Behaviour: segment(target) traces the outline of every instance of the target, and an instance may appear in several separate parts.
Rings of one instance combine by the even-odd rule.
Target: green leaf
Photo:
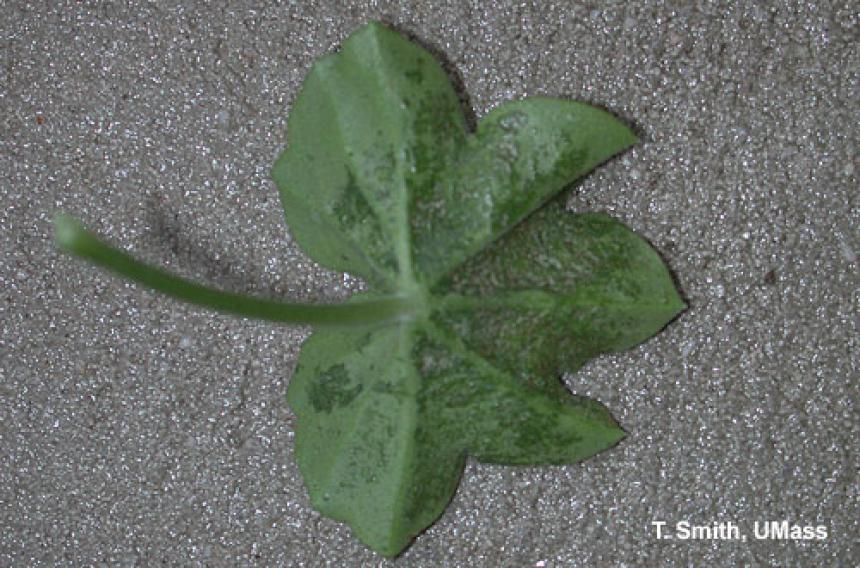
[[[635,143],[636,138],[625,125],[604,111],[579,102],[538,97],[502,104],[480,120],[477,130],[468,140],[460,155],[431,184],[415,188],[411,222],[414,253],[420,279],[430,285],[488,245],[557,193],[610,157]]]
[[[465,458],[464,448],[446,443],[432,426],[438,418],[427,412],[433,409],[421,403],[426,387],[422,380],[411,353],[415,324],[408,323],[374,330],[318,331],[306,342],[289,390],[289,403],[301,422],[296,439],[295,453],[315,508],[327,515],[350,524],[359,538],[381,554],[394,555],[401,551],[416,535],[440,515],[456,488]]]
[[[458,99],[441,67],[427,52],[376,22],[357,30],[343,45],[341,53],[326,56],[314,65],[293,107],[288,124],[289,146],[275,164],[272,175],[280,191],[286,217],[296,241],[317,261],[329,267],[361,275],[379,290],[391,290],[413,275],[410,244],[410,201],[417,188],[433,183],[449,163],[456,159],[466,137],[465,121]]]
[[[466,454],[483,461],[512,464],[575,463],[615,444],[625,435],[600,403],[570,394],[559,380],[563,370],[576,370],[590,357],[638,344],[660,329],[683,308],[669,273],[648,243],[605,215],[569,215],[557,201],[538,209],[571,183],[637,140],[626,126],[606,112],[578,102],[536,97],[501,105],[480,121],[476,133],[468,133],[458,100],[443,70],[424,50],[379,24],[370,24],[349,37],[340,53],[324,57],[311,70],[291,112],[288,131],[289,145],[272,170],[293,235],[314,259],[332,268],[354,272],[369,280],[376,292],[357,296],[355,302],[371,302],[388,293],[413,301],[414,315],[397,323],[365,329],[317,331],[304,346],[287,398],[298,419],[295,453],[314,506],[329,517],[348,522],[361,540],[383,555],[395,555],[441,514],[457,487]]]
[[[471,263],[433,290],[440,299],[435,321],[454,330],[469,347],[534,386],[563,371],[575,372],[589,359],[603,353],[628,349],[652,336],[685,307],[663,262],[646,241],[607,215],[598,213],[573,215],[565,211],[561,202],[554,202],[538,211],[508,234],[473,259]],[[551,380],[553,392],[558,381]]]
[[[396,555],[441,514],[458,485],[466,457],[502,464],[564,464],[579,461],[614,445],[625,435],[602,403],[569,393],[560,380],[561,372],[574,371],[598,354],[629,348],[651,337],[684,308],[668,270],[647,242],[604,214],[568,214],[556,194],[637,139],[613,115],[579,102],[535,97],[501,105],[481,120],[475,133],[468,132],[458,99],[441,67],[426,51],[378,23],[370,23],[345,41],[342,52],[324,57],[313,67],[292,109],[288,127],[289,144],[272,171],[292,233],[313,259],[329,267],[363,276],[373,289],[338,305],[308,305],[244,296],[199,285],[139,262],[62,215],[55,223],[60,248],[176,298],[229,313],[285,323],[313,325],[316,329],[303,348],[287,397],[297,417],[295,454],[314,506],[325,515],[348,523],[363,542],[383,555]]]
[[[367,330],[319,330],[306,342],[290,386],[288,400],[300,422],[294,450],[315,507],[324,514],[351,524],[359,538],[383,555],[395,555],[441,514],[457,487],[467,451],[482,461],[515,464],[568,463],[588,457],[620,440],[624,434],[607,415],[594,416],[557,397],[550,397],[531,389],[464,346],[452,333],[425,320]]]

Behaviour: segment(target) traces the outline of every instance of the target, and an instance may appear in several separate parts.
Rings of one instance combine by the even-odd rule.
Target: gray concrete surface
[[[0,553],[0,566],[106,565],[293,566],[850,566],[858,563],[858,326],[860,227],[857,151],[860,94],[857,3],[846,2],[707,3],[488,3],[295,2],[276,7],[255,2],[147,3],[127,9],[113,3],[11,1],[0,9]],[[619,446],[581,465],[555,468],[505,468],[469,463],[458,493],[444,516],[399,559],[385,562],[355,540],[347,528],[312,511],[292,456],[292,416],[282,400],[306,331],[223,317],[177,304],[60,255],[52,247],[50,221],[57,210],[72,212],[129,250],[187,276],[252,293],[317,300],[343,298],[362,284],[314,265],[292,243],[267,171],[285,141],[285,118],[309,65],[371,17],[394,23],[444,55],[478,117],[502,101],[539,93],[594,101],[634,123],[644,136],[640,146],[588,178],[571,196],[571,209],[610,211],[652,240],[675,272],[691,308],[661,335],[630,352],[597,360],[567,381],[571,389],[605,401],[631,436]],[[749,541],[657,540],[652,521],[738,524]],[[827,527],[827,540],[795,542],[753,539],[754,523],[773,520]]]

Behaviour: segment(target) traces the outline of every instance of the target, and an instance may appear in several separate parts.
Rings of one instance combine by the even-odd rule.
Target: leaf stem
[[[239,316],[284,323],[334,327],[355,326],[393,321],[407,317],[414,312],[413,302],[407,298],[395,296],[378,300],[338,304],[309,304],[281,302],[221,291],[194,283],[138,261],[126,253],[107,244],[95,234],[87,230],[74,218],[60,214],[54,221],[56,243],[62,249],[130,279],[173,297],[190,303]]]

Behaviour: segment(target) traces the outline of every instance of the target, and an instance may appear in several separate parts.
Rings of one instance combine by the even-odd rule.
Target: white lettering
[[[695,524],[688,521],[680,521],[674,524],[674,534],[664,529],[669,524],[665,521],[652,521],[657,539],[697,540],[734,540],[746,542],[748,535],[733,521],[715,522],[710,525],[702,524]],[[828,527],[824,525],[816,525],[794,524],[786,520],[769,520],[767,521],[754,521],[753,526],[753,537],[758,540],[789,540],[793,541],[812,540],[828,540]]]
[[[756,521],[754,524],[754,535],[756,539],[761,540],[767,539],[776,540],[826,540],[828,536],[827,527],[822,525],[805,525],[791,524],[786,520],[781,521],[772,521],[762,522]]]
[[[739,527],[730,521],[724,524],[721,524],[721,529],[725,529],[725,531],[721,530],[720,538],[724,539],[733,540],[731,539],[738,540],[741,538]]]
[[[770,521],[770,535],[772,539],[776,539],[781,540],[789,538],[789,525],[788,521],[782,521],[781,523],[776,521]]]

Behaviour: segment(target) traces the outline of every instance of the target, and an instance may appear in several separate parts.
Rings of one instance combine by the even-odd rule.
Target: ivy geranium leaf
[[[324,514],[348,523],[363,542],[383,555],[396,555],[441,514],[456,489],[467,454],[481,461],[508,464],[565,464],[584,459],[617,443],[625,435],[601,403],[570,393],[559,380],[563,371],[575,371],[597,354],[629,348],[652,336],[685,307],[667,270],[652,247],[618,222],[603,214],[568,214],[557,196],[566,186],[637,140],[628,128],[610,114],[582,103],[541,97],[503,104],[481,119],[475,132],[468,131],[458,99],[441,67],[426,51],[376,22],[351,35],[339,53],[324,57],[313,67],[291,111],[288,146],[272,170],[293,235],[313,259],[328,267],[361,275],[372,288],[340,305],[306,305],[219,291],[146,265],[101,240],[73,218],[61,214],[55,221],[57,244],[65,250],[178,299],[241,316],[316,327],[303,348],[287,397],[297,418],[295,454],[314,506]]]
[[[352,299],[357,304],[398,297],[412,307],[402,318],[374,326],[317,330],[304,346],[287,397],[297,419],[295,454],[314,506],[325,515],[348,523],[363,542],[383,555],[396,555],[441,514],[456,489],[467,453],[482,461],[510,464],[559,464],[579,461],[617,443],[625,435],[600,403],[568,393],[558,377],[601,353],[628,348],[655,334],[684,307],[670,275],[652,247],[621,224],[602,214],[570,215],[554,196],[588,171],[637,141],[629,129],[609,113],[579,102],[539,97],[503,104],[481,119],[475,132],[469,132],[458,99],[443,69],[425,50],[382,25],[372,22],[354,33],[338,52],[316,62],[294,104],[288,123],[288,145],[273,169],[289,226],[300,245],[322,265],[363,276],[373,289]]]

